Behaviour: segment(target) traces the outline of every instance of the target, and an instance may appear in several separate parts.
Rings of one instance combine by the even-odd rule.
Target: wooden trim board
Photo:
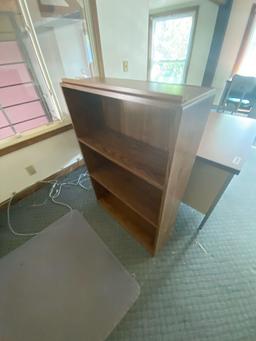
[[[0,157],[28,146],[33,144],[44,140],[54,136],[56,135],[72,129],[73,128],[72,123],[71,123],[64,125],[51,130],[40,133],[39,132],[36,136],[30,137],[16,143],[0,148]]]
[[[94,47],[97,61],[97,65],[98,69],[99,77],[105,77],[104,65],[103,58],[103,54],[101,45],[101,41],[99,25],[98,14],[96,0],[89,0],[89,4],[91,19],[92,30]]]
[[[181,105],[186,106],[209,97],[215,95],[215,89],[204,88],[193,85],[176,84],[152,82],[137,80],[126,79],[108,78],[102,79],[98,77],[87,79],[79,79],[63,78],[60,84],[63,89],[70,89],[90,93],[97,95],[106,96],[123,100],[138,102],[151,105],[163,104],[170,109],[170,106]],[[148,100],[153,102],[145,102]]]
[[[217,16],[213,35],[211,45],[205,70],[202,82],[202,86],[211,87],[214,78],[218,63],[225,35],[228,25],[230,15],[232,8],[233,0],[227,0],[223,5],[219,6],[218,12]]]

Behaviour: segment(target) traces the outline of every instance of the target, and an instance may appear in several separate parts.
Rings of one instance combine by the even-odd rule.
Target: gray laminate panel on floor
[[[62,196],[73,206],[82,212],[90,224],[130,273],[134,273],[141,287],[141,294],[136,303],[109,337],[109,341],[135,341],[139,340],[156,341],[256,341],[256,152],[254,148],[240,175],[234,178],[201,232],[197,236],[196,229],[203,216],[183,204],[180,208],[173,238],[156,258],[149,257],[147,253],[96,202],[93,192],[85,192],[76,188],[66,189]],[[66,212],[64,208],[57,208],[50,204],[31,208],[31,204],[43,201],[47,192],[45,189],[16,205],[12,211],[13,222],[20,231],[43,228]],[[21,243],[23,239],[12,237],[7,229],[4,211],[0,218],[0,249],[2,256]]]

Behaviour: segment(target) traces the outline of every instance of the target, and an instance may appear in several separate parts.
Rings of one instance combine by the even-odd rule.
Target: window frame
[[[193,51],[195,36],[197,25],[199,6],[193,6],[189,7],[185,7],[173,9],[166,9],[159,11],[155,13],[151,13],[149,16],[149,22],[148,45],[148,51],[147,80],[150,81],[150,75],[152,63],[151,55],[152,57],[152,48],[153,26],[153,20],[159,18],[166,18],[171,17],[176,15],[180,15],[188,13],[194,12],[194,18],[191,29],[192,33],[190,37],[187,59],[186,60],[184,73],[183,82],[180,84],[185,84],[187,81],[188,71],[190,66],[192,53]]]
[[[59,114],[56,120],[50,120],[47,124],[25,131],[20,134],[13,135],[7,138],[0,140],[0,156],[2,156],[28,146],[53,136],[64,132],[73,128],[70,117],[63,114],[60,108],[58,99],[55,93],[47,67],[44,61],[44,56],[40,48],[34,28],[34,27],[27,4],[27,0],[17,0],[13,9],[5,9],[3,10],[13,15],[19,13],[21,14],[25,27],[29,35],[35,50],[37,60],[40,61],[42,74],[48,89],[50,90],[54,98],[54,103]],[[104,77],[104,67],[101,47],[96,0],[83,0],[83,10],[85,30],[88,30],[88,34],[93,52],[93,57],[92,72],[94,76]],[[40,96],[41,101],[45,99]]]
[[[31,131],[40,127],[45,127],[58,120],[59,121],[61,119],[54,120],[54,118],[51,114],[40,87],[37,82],[37,78],[34,72],[33,66],[23,42],[21,36],[21,32],[19,27],[15,18],[15,12],[5,11],[0,11],[0,17],[6,17],[9,22],[12,26],[13,31],[16,38],[15,40],[11,39],[4,42],[15,42],[22,56],[23,61],[12,62],[9,64],[17,64],[24,65],[31,80],[27,82],[22,81],[19,83],[0,87],[3,88],[7,88],[17,86],[27,85],[31,84],[36,94],[37,98],[27,102],[17,103],[9,105],[5,108],[0,105],[0,109],[8,124],[7,126],[0,127],[2,129],[9,127],[15,134],[0,140],[0,156],[1,154],[1,146],[7,142],[5,141],[11,141],[10,144],[25,133]],[[5,109],[7,108],[11,108],[17,105],[20,106],[32,103],[37,101],[41,106],[44,111],[44,115],[41,115],[16,122],[12,122],[8,116]],[[33,121],[37,119],[44,117],[48,120],[43,124],[31,129],[23,131],[22,133],[17,132],[15,126],[29,121]],[[8,63],[4,64],[0,66],[9,65]]]

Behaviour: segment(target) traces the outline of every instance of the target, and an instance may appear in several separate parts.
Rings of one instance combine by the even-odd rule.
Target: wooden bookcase
[[[177,209],[186,187],[214,95],[214,91],[196,86],[172,85],[139,81],[107,79],[101,80],[96,78],[88,80],[80,80],[64,79],[61,85],[72,119],[74,127],[93,185],[98,200],[130,233],[136,239],[153,255],[159,250],[169,237],[175,222]]]

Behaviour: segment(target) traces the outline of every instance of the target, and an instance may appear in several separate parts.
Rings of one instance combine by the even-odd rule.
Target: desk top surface
[[[235,173],[239,173],[244,162],[250,150],[252,144],[256,136],[256,120],[245,117],[236,116],[213,112],[211,112],[208,119],[197,154],[197,156],[230,169]]]

